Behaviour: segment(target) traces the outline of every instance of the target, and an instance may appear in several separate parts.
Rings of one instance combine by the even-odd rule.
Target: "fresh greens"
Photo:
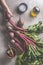
[[[28,27],[27,31],[29,31],[25,33],[26,36],[31,38],[35,41],[37,42],[33,44],[36,44],[34,45],[33,45],[30,43],[27,48],[25,52],[24,52],[20,55],[18,56],[17,61],[17,65],[39,65],[43,64],[43,41],[41,41],[40,37],[39,39],[39,34],[42,33],[43,33],[43,27],[42,22],[39,22],[39,23]]]
[[[38,49],[34,49],[34,48],[35,47],[30,44],[25,52],[18,56],[17,60],[17,64],[20,65],[39,65],[43,63],[43,57],[39,51]],[[42,57],[41,58],[41,56],[42,56]]]
[[[37,41],[38,40],[39,40],[38,34],[37,36],[35,33],[33,33],[29,34],[31,33],[25,33],[25,35],[32,38]]]
[[[28,29],[28,32],[33,33],[37,33],[38,34],[43,32],[43,28],[41,20],[40,22],[39,22],[36,24],[29,26],[28,27],[27,31]]]

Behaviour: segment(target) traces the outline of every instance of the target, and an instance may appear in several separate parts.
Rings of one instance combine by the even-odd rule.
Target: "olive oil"
[[[31,16],[34,17],[35,17],[39,14],[40,10],[38,7],[34,7],[30,13]]]

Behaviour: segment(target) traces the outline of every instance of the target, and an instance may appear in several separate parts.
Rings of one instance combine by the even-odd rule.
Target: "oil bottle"
[[[30,13],[30,16],[35,17],[39,14],[40,11],[39,6],[38,8],[37,6],[33,8]]]

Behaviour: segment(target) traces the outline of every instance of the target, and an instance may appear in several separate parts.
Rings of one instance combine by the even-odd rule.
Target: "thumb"
[[[11,11],[9,10],[8,9],[8,13],[12,18],[13,15]]]

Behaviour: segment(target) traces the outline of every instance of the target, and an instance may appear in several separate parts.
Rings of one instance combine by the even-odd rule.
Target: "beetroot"
[[[19,36],[23,41],[24,39],[24,42],[27,46],[30,42],[31,43],[34,45],[36,45],[34,43],[36,43],[34,40],[29,37],[28,38],[25,34],[19,33],[16,31],[12,29],[11,31],[15,33],[16,36]],[[27,44],[27,42],[28,42],[28,43]]]
[[[17,22],[17,26],[21,28],[22,28],[24,24],[23,20],[22,22],[20,17],[19,16],[19,21]]]
[[[15,45],[23,52],[23,50],[21,46],[20,46],[18,42],[15,42],[17,41],[13,39],[13,40],[10,41]]]
[[[36,41],[35,41],[29,37],[26,36],[26,35],[19,31],[17,31],[10,27],[8,27],[9,30],[13,33],[15,34],[10,34],[10,35],[13,39],[12,44],[13,42],[15,46],[22,51],[26,51],[25,50],[28,46],[30,44],[37,46],[35,45]],[[22,39],[23,42],[21,42]]]
[[[22,48],[24,51],[24,44],[22,44],[20,40],[18,38],[14,37],[13,39],[18,43],[19,43],[19,44]]]
[[[12,19],[10,19],[9,23],[14,26],[15,30],[24,31],[26,31],[26,29],[21,28],[16,25]]]

